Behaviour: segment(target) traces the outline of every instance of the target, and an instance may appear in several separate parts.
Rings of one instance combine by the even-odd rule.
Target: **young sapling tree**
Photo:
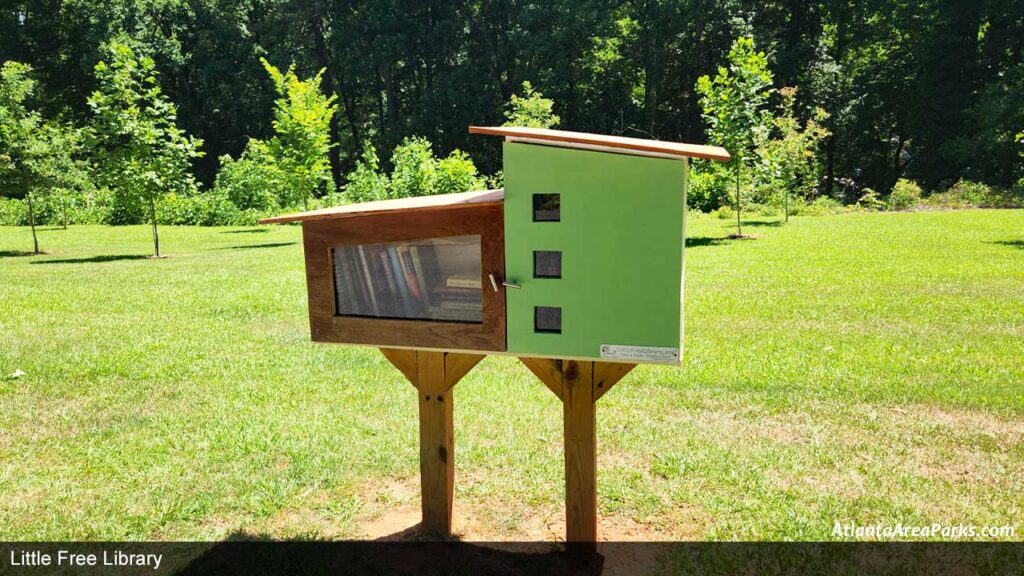
[[[114,192],[140,202],[145,206],[152,229],[155,258],[161,258],[158,226],[157,201],[168,192],[195,193],[196,185],[190,170],[190,160],[201,156],[201,140],[186,135],[176,124],[176,107],[161,93],[154,61],[150,58],[138,55],[127,37],[119,36],[102,47],[104,59],[96,64],[95,71],[98,87],[87,101],[94,114],[92,127],[93,149],[99,168],[98,178],[111,187]]]
[[[737,236],[742,236],[741,211],[742,207],[741,186],[742,166],[754,159],[755,137],[758,130],[766,130],[771,118],[764,107],[771,92],[772,76],[765,53],[756,51],[752,37],[739,37],[733,43],[728,55],[728,66],[719,68],[717,74],[713,79],[706,75],[699,78],[696,87],[703,111],[702,115],[707,125],[708,136],[711,141],[726,148],[732,156],[729,162],[734,173],[736,194],[735,201],[737,224]]]

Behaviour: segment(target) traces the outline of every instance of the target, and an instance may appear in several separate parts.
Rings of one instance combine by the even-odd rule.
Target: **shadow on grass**
[[[525,575],[542,575],[599,576],[604,569],[604,558],[600,554],[568,551],[554,543],[468,543],[455,538],[442,541],[426,540],[419,532],[419,524],[374,541],[277,541],[260,534],[236,533],[208,549],[175,574],[190,575],[323,574],[441,576],[450,574]]]
[[[128,260],[139,260],[149,258],[145,255],[131,254],[122,254],[118,255],[102,255],[89,257],[65,259],[44,260],[32,262],[32,264],[73,264],[98,263]]]
[[[175,575],[276,575],[283,574],[441,576],[461,574],[598,576],[604,572],[626,575],[675,574],[731,575],[740,574],[989,574],[1016,573],[1024,547],[1020,543],[958,542],[787,542],[601,542],[595,551],[567,550],[564,545],[551,542],[529,542],[471,543],[458,540],[428,541],[419,536],[414,527],[376,541],[275,541],[265,536],[236,533],[223,542],[205,545]],[[184,554],[201,544],[183,543],[152,543],[148,546],[181,547]],[[956,566],[958,571],[937,570],[936,567]]]
[[[1000,240],[987,243],[996,244],[1013,247],[1021,249],[1024,249],[1024,240]]]
[[[752,227],[780,227],[783,225],[783,221],[777,220],[773,220],[771,221],[754,221],[744,222],[743,225],[745,227],[749,226]]]
[[[0,258],[7,257],[16,257],[31,256],[35,254],[30,251],[10,250],[0,251]]]
[[[235,230],[223,231],[220,233],[224,234],[240,234],[261,233],[265,233],[269,232],[270,228],[254,228],[250,229]]]
[[[697,237],[687,237],[685,241],[685,246],[689,248],[707,246],[716,246],[728,242],[728,238],[720,237],[701,236]]]
[[[231,246],[219,248],[221,250],[235,250],[250,249],[271,248],[295,245],[298,242],[277,242],[275,243],[252,244],[246,245]]]

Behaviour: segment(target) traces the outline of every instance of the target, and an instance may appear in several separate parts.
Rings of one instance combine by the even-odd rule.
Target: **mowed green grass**
[[[964,211],[797,218],[783,227],[767,221],[747,225],[756,240],[728,241],[729,221],[691,219],[686,257],[684,368],[640,367],[599,402],[599,511],[604,532],[646,538],[831,540],[834,523],[1015,525],[1020,539],[1024,526],[1024,211]],[[151,249],[147,227],[42,229],[43,257],[17,255],[32,246],[28,229],[0,227],[0,540],[69,539],[218,539],[233,536],[359,538],[368,524],[398,509],[417,509],[417,409],[412,387],[373,349],[309,343],[300,230],[297,226],[242,229],[162,228],[163,260],[142,259]],[[559,523],[563,500],[561,408],[552,394],[512,358],[488,358],[455,388],[456,466],[456,529],[493,538],[537,538],[536,527]]]

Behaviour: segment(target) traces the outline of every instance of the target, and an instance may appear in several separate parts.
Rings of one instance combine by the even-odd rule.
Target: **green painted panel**
[[[512,353],[566,357],[601,358],[601,345],[641,346],[679,348],[681,339],[681,308],[686,172],[686,161],[518,143],[504,143],[506,277],[521,284],[521,289],[507,289],[507,350]],[[533,278],[533,251],[561,251],[562,278]],[[560,194],[560,222],[533,222],[533,194]],[[538,306],[562,308],[562,333],[536,333],[533,309]]]

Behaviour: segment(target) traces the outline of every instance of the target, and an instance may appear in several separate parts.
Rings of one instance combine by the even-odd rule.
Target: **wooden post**
[[[566,497],[566,541],[572,547],[582,551],[593,551],[597,538],[596,450],[596,426],[593,378],[594,362],[565,361],[562,374]]]
[[[422,531],[445,536],[451,535],[454,470],[453,398],[445,384],[444,371],[444,353],[419,351],[417,355],[417,381],[419,392],[420,458],[421,491],[422,497]]]
[[[447,538],[451,535],[454,485],[454,448],[452,388],[482,359],[484,355],[392,349],[381,348],[382,352],[389,361],[404,374],[417,389],[420,427],[420,457],[422,532]]]
[[[520,357],[520,359],[563,403],[566,498],[566,542],[571,550],[586,553],[596,551],[597,533],[596,453],[596,402],[636,365],[621,363],[545,359]]]

